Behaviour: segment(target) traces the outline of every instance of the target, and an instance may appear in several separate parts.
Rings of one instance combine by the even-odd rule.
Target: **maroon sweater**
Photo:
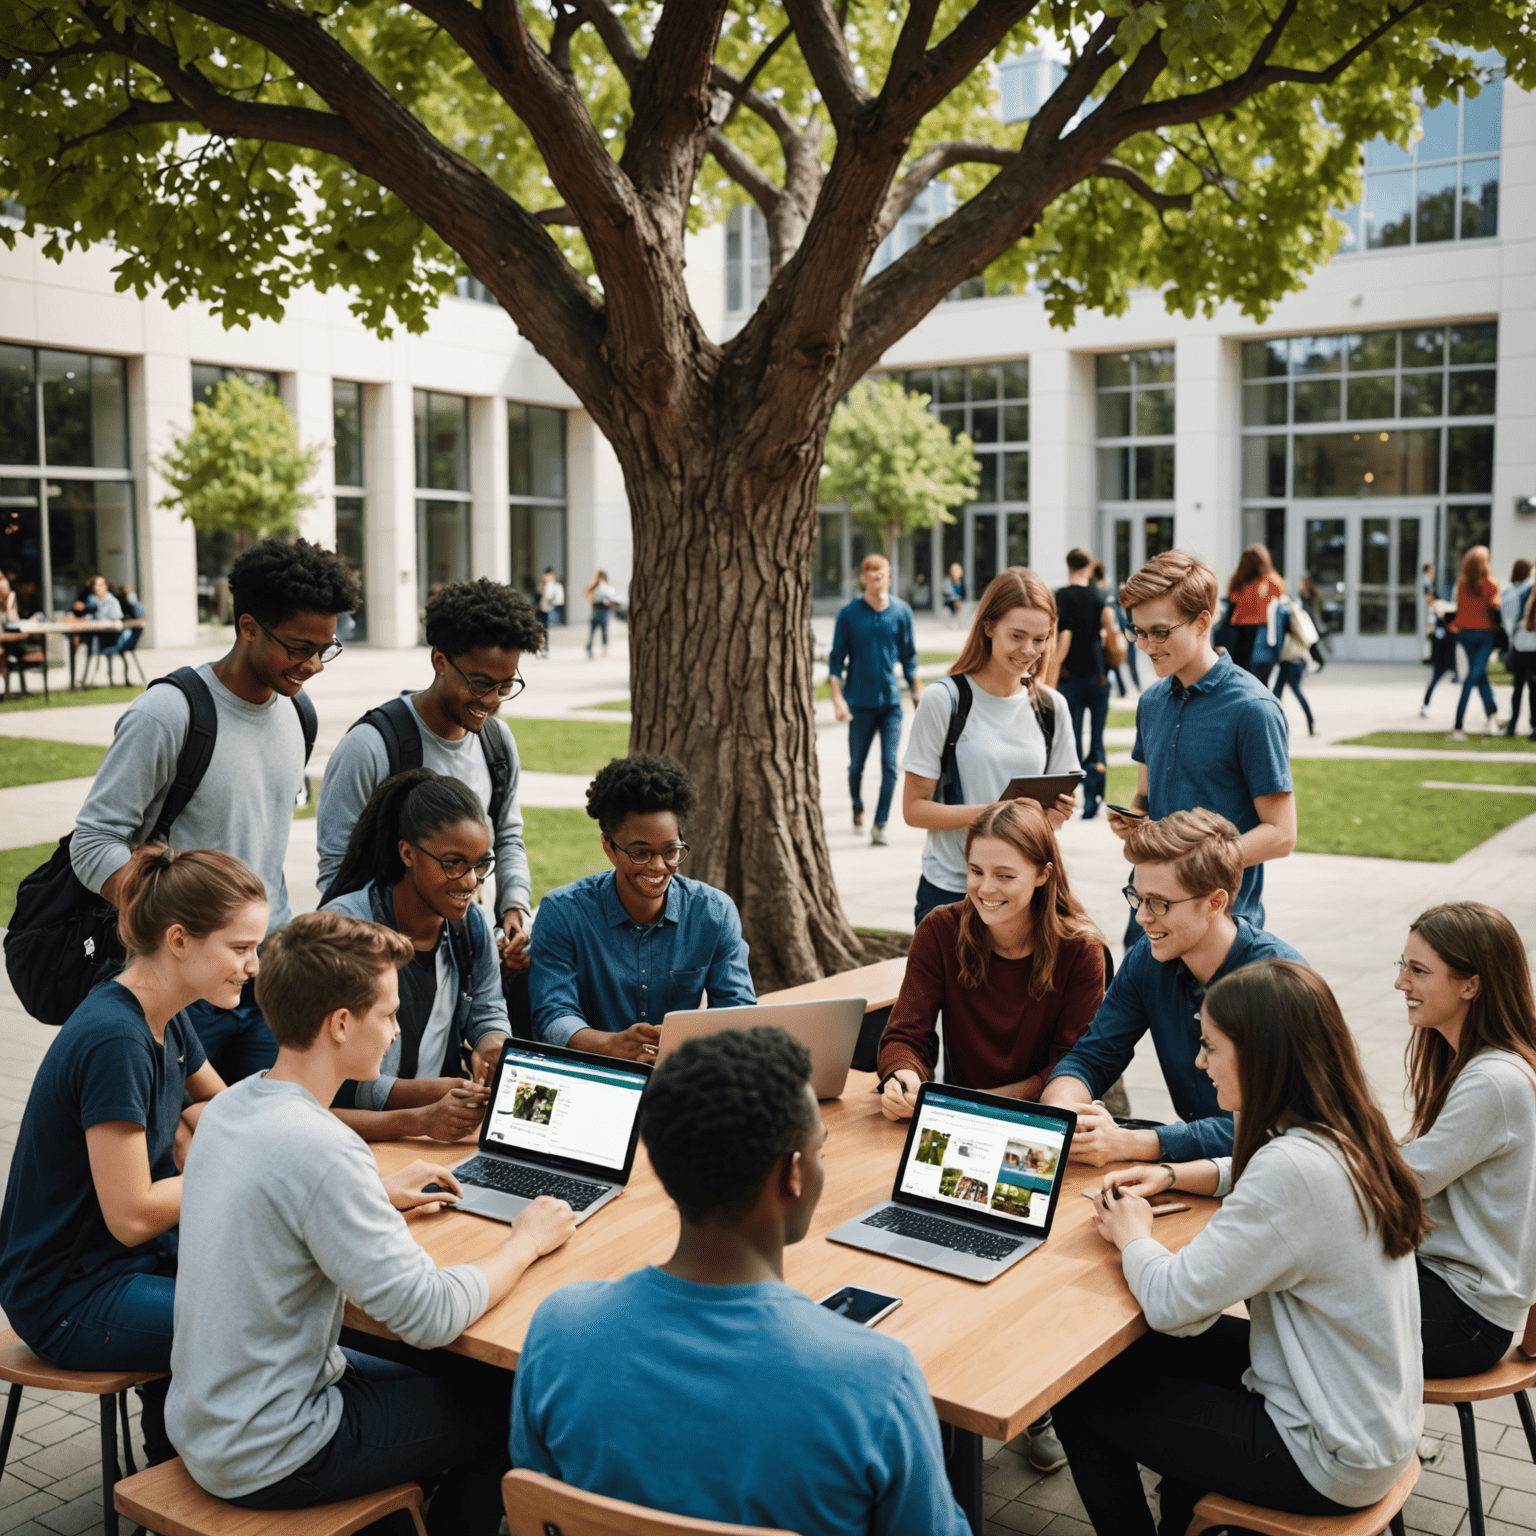
[[[942,1010],[951,1071],[959,1083],[984,1090],[1022,1081],[1021,1097],[1037,1101],[1051,1070],[1089,1028],[1105,993],[1103,948],[1097,936],[1063,942],[1057,953],[1053,986],[1038,1000],[1028,993],[1036,959],[1032,956],[1014,960],[990,956],[986,984],[971,990],[960,985],[956,941],[963,903],[935,909],[918,927],[911,944],[903,984],[881,1040],[877,1067],[882,1078],[899,1068],[910,1068],[924,1081],[933,1079],[938,1050],[935,1020]]]

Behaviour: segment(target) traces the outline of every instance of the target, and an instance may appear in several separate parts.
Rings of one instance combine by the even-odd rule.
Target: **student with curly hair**
[[[236,559],[229,574],[237,636],[226,656],[194,669],[189,686],[210,696],[217,736],[203,778],[166,836],[174,849],[217,849],[237,857],[261,878],[267,893],[270,932],[289,921],[290,909],[283,870],[296,798],[302,789],[315,712],[301,691],[343,648],[335,641],[336,617],[358,606],[358,580],[342,557],[305,540],[263,539]],[[179,685],[150,687],[126,708],[77,820],[71,847],[73,869],[83,885],[120,907],[123,872],[135,848],[149,839],[176,776],[178,758],[192,728],[192,703]],[[233,1009],[198,1002],[190,1014],[207,1056],[227,1082],[271,1066],[278,1049],[248,989]]]
[[[512,1462],[591,1492],[698,1519],[789,1530],[808,1536],[963,1536],[969,1527],[947,1484],[932,1397],[906,1345],[824,1309],[783,1281],[783,1249],[805,1238],[822,1191],[825,1127],[809,1084],[810,1058],[804,1046],[776,1028],[757,1028],[688,1041],[656,1071],[642,1102],[639,1125],[652,1165],[681,1216],[676,1250],[668,1261],[613,1280],[567,1285],[543,1301],[531,1322],[513,1383]],[[642,1455],[615,1424],[668,1425],[668,1455]]]
[[[756,1003],[738,912],[727,894],[676,873],[690,850],[681,837],[682,823],[695,804],[695,790],[683,769],[668,757],[636,754],[609,762],[594,779],[587,793],[587,814],[599,823],[603,849],[613,871],[589,876],[545,895],[534,930],[530,989],[534,1027],[541,1039],[585,1051],[650,1061],[656,1054],[662,1020],[669,1011],[697,1008],[706,990],[710,1008]]]

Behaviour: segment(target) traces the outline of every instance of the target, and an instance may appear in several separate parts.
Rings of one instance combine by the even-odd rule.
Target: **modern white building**
[[[1228,305],[1210,319],[1169,316],[1158,293],[1139,292],[1122,318],[1085,314],[1069,334],[1051,328],[1038,294],[986,296],[978,279],[940,306],[883,360],[882,370],[931,395],[936,413],[975,440],[982,487],[953,523],[903,542],[900,586],[917,607],[931,606],[942,571],[958,561],[972,598],[1003,564],[1031,563],[1054,583],[1073,544],[1092,546],[1118,580],[1149,554],[1176,544],[1206,555],[1225,577],[1245,543],[1263,541],[1292,586],[1309,580],[1340,656],[1417,660],[1424,619],[1418,571],[1431,562],[1443,587],[1469,544],[1490,542],[1497,572],[1536,548],[1536,195],[1536,99],[1499,80],[1474,99],[1428,113],[1414,151],[1372,146],[1362,207],[1348,211],[1345,248],[1260,326]],[[363,573],[365,639],[393,647],[417,642],[419,605],[436,582],[485,573],[531,589],[547,565],[566,583],[569,619],[584,619],[580,590],[600,564],[622,589],[630,574],[630,532],[622,481],[611,451],[555,373],[468,281],[436,311],[427,335],[379,341],[350,315],[344,293],[296,295],[284,320],[228,332],[206,308],[116,294],[106,249],[49,262],[25,242],[0,258],[0,566],[15,573],[26,611],[67,605],[93,570],[139,587],[160,645],[192,641],[200,615],[217,614],[229,547],[199,539],[163,500],[157,459],[190,424],[193,400],[232,370],[270,380],[295,418],[301,443],[325,446],[303,532],[342,549]],[[689,272],[695,305],[713,331],[733,334],[767,286],[767,242],[756,210],[742,209],[692,243]],[[854,590],[867,535],[836,508],[823,509],[814,576],[817,607],[826,612]],[[1002,67],[1003,111],[1026,117],[1052,82],[1050,61],[1027,58]],[[880,255],[883,264],[947,211],[940,185],[916,203]]]

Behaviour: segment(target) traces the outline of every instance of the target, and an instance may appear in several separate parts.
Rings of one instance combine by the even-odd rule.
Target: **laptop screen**
[[[1052,1186],[1057,1177],[1064,1142],[1063,1122],[1028,1110],[982,1104],[928,1088],[898,1188],[902,1193],[1007,1220],[1025,1229],[1044,1230],[1050,1211]]]
[[[515,1041],[504,1049],[496,1096],[485,1130],[485,1142],[525,1153],[543,1154],[622,1172],[628,1157],[632,1130],[647,1079],[643,1074],[581,1061],[569,1061],[519,1049]]]

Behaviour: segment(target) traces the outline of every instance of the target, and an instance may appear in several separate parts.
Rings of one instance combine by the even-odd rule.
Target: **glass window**
[[[90,358],[91,378],[93,466],[129,468],[127,406],[126,365],[124,359],[97,355]]]
[[[1295,421],[1305,423],[1338,420],[1340,415],[1340,396],[1341,386],[1338,380],[1320,380],[1298,381],[1295,386]]]
[[[1131,372],[1130,355],[1126,353],[1099,354],[1096,359],[1096,384],[1099,389],[1129,386],[1131,382]]]
[[[1284,496],[1286,492],[1286,438],[1280,435],[1246,437],[1243,442],[1243,496],[1248,497]]]
[[[1245,378],[1260,378],[1287,375],[1290,344],[1288,339],[1266,340],[1244,342],[1242,350],[1243,374]]]
[[[1497,358],[1497,322],[1486,322],[1452,326],[1450,334],[1450,364],[1494,363]]]
[[[1501,72],[1484,84],[1475,96],[1469,95],[1464,98],[1462,133],[1462,153],[1470,156],[1499,150],[1501,146],[1502,94],[1503,77]]]
[[[1005,501],[1029,501],[1029,452],[1010,452],[1003,455],[1003,483],[1001,499]]]
[[[1486,504],[1471,505],[1452,505],[1447,508],[1446,555],[1448,570],[1455,574],[1458,570],[1467,550],[1476,545],[1488,545],[1491,540],[1491,508]]]
[[[1439,430],[1409,431],[1296,435],[1292,442],[1296,497],[1433,495],[1439,492]]]
[[[90,359],[86,354],[44,350],[38,353],[39,374],[42,386],[45,444],[48,464],[85,468],[92,463],[92,424]]]
[[[1418,162],[1456,158],[1458,149],[1458,130],[1459,102],[1453,98],[1421,112],[1421,137],[1416,148]]]
[[[1494,429],[1490,426],[1454,427],[1448,430],[1446,488],[1449,493],[1487,493],[1492,491]]]
[[[1284,425],[1287,420],[1287,385],[1283,380],[1275,383],[1246,384],[1243,390],[1243,422],[1245,426]]]
[[[994,512],[972,513],[973,524],[972,553],[970,579],[972,591],[979,595],[998,573],[998,514]]]
[[[1006,558],[1009,566],[1028,566],[1030,553],[1029,528],[1029,513],[1010,512],[1006,516]]]
[[[0,344],[0,464],[38,464],[34,349]]]
[[[1002,364],[1002,378],[1004,399],[1023,400],[1029,398],[1029,367],[1027,359],[1020,359]]]
[[[1136,432],[1138,436],[1171,436],[1175,432],[1175,409],[1173,388],[1136,391]]]
[[[417,486],[423,489],[469,491],[469,402],[466,397],[422,391],[414,391]]]
[[[973,408],[970,414],[970,434],[974,442],[980,444],[992,444],[999,441],[999,409],[994,406],[979,406]]]
[[[566,413],[562,410],[531,405],[528,409],[532,494],[538,497],[564,499],[566,492]]]
[[[1170,444],[1138,446],[1135,451],[1135,495],[1137,500],[1171,500],[1174,495],[1174,447]]]
[[[975,365],[970,368],[970,397],[972,401],[993,401],[999,398],[1001,386],[1001,369],[996,365]]]
[[[567,516],[565,507],[534,504],[513,504],[510,508],[511,532],[511,581],[532,600],[536,599],[539,579],[547,567],[561,573],[567,569],[566,541]],[[816,596],[841,596],[841,527],[846,514],[822,514],[813,589]],[[823,591],[825,544],[829,529],[834,543],[830,590]]]
[[[952,367],[937,370],[938,401],[942,404],[950,404],[963,403],[966,398],[966,372],[964,368]]]
[[[1007,442],[1029,442],[1029,405],[1008,405],[1003,408],[1003,440]]]
[[[1403,374],[1401,384],[1401,415],[1405,417],[1442,415],[1443,405],[1443,373],[1429,373]]]
[[[1342,364],[1344,337],[1337,335],[1291,338],[1291,371],[1297,374],[1321,373],[1328,374],[1340,372]]]
[[[1132,438],[1134,446],[1126,453],[1104,447],[1098,450],[1098,495],[1101,500],[1170,500],[1174,493],[1174,453],[1172,441],[1176,416],[1174,381],[1175,349],[1167,347],[1097,355],[1096,435],[1100,443],[1117,438]]]
[[[998,455],[992,453],[976,454],[975,460],[979,473],[978,485],[973,500],[981,502],[995,502],[998,498]]]
[[[1099,393],[1097,397],[1097,430],[1099,438],[1118,438],[1130,436],[1130,419],[1131,395],[1129,391]]]
[[[279,393],[277,373],[273,372],[194,362],[191,366],[193,405],[200,403],[211,405],[218,384],[230,378],[240,378],[253,388],[264,390],[274,395]]]
[[[361,386],[354,381],[333,380],[334,481],[338,486],[359,487],[364,486],[361,409]]]
[[[1397,353],[1398,333],[1394,330],[1361,333],[1343,337],[1349,371],[1365,371],[1396,368],[1398,360]]]
[[[418,600],[423,607],[443,585],[470,579],[470,508],[467,502],[423,499],[417,502],[418,541]]]
[[[1493,158],[1464,162],[1463,167],[1461,198],[1461,235],[1463,239],[1492,237],[1498,234],[1499,159]]]
[[[355,626],[352,637],[354,641],[364,641],[368,638],[367,629],[364,528],[364,500],[360,497],[338,496],[335,501],[336,519],[336,550],[353,570],[359,580],[361,594],[359,604],[352,617]]]
[[[1125,501],[1131,499],[1128,470],[1129,450],[1124,448],[1100,448],[1097,452],[1097,488],[1099,499],[1106,501]]]
[[[1147,517],[1144,521],[1144,534],[1145,556],[1148,560],[1175,547],[1174,528],[1174,520],[1170,515],[1161,517]]]
[[[1456,164],[1420,167],[1416,176],[1416,217],[1415,238],[1418,243],[1429,243],[1452,240],[1455,234],[1458,175]]]
[[[1411,169],[1367,176],[1365,204],[1366,242],[1369,249],[1408,245],[1411,241],[1412,186],[1413,176]]]
[[[1402,365],[1406,368],[1443,365],[1445,359],[1444,352],[1445,330],[1441,327],[1406,329],[1402,334]]]
[[[1454,416],[1477,415],[1493,415],[1495,408],[1495,372],[1491,370],[1452,371],[1448,376],[1449,392],[1448,414]]]
[[[1346,415],[1352,420],[1390,418],[1395,415],[1395,380],[1391,375],[1379,376],[1349,377]]]

